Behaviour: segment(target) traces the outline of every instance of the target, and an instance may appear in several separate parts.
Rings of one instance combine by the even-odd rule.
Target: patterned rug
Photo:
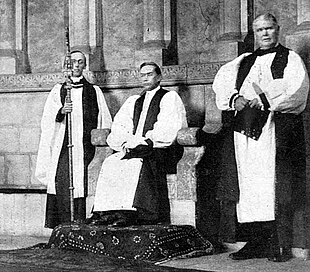
[[[144,272],[161,272],[169,271],[173,272],[200,271],[198,270],[173,268],[161,265],[155,265],[151,263],[143,261],[119,259],[84,251],[62,250],[54,248],[55,249],[48,249],[46,244],[42,244],[31,248],[14,250],[4,250],[0,251],[0,271],[3,272],[50,272],[64,272],[68,271],[81,272],[95,272]]]
[[[144,261],[158,264],[172,259],[194,257],[213,254],[214,249],[212,244],[201,236],[197,229],[189,225],[144,225],[125,227],[115,227],[103,225],[96,226],[78,223],[61,224],[54,229],[48,243],[48,248],[55,248],[91,252],[96,254],[120,259]]]
[[[68,271],[94,271],[98,272],[102,271],[106,272],[115,271],[125,272],[172,271],[197,271],[199,270],[181,269],[164,266],[163,263],[167,261],[179,258],[183,258],[198,257],[204,255],[213,254],[214,249],[211,243],[203,238],[200,234],[193,226],[185,225],[152,225],[121,227],[104,226],[100,225],[96,226],[78,223],[61,224],[54,229],[48,243],[42,243],[28,248],[13,250],[0,250],[0,271],[3,272],[33,271],[31,272],[52,271],[61,272]]]

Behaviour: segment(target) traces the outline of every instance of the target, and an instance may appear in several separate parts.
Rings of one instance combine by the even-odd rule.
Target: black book
[[[234,131],[239,132],[255,140],[258,140],[262,132],[262,130],[268,118],[270,111],[265,111],[255,108],[251,108],[250,106],[246,106],[243,110],[237,112],[234,119]]]

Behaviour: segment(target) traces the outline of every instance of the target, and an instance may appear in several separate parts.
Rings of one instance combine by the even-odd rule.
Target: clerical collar
[[[154,93],[160,89],[160,86],[157,86],[156,88],[152,90],[148,90],[147,92],[149,93],[154,92]]]
[[[260,48],[255,51],[254,52],[255,55],[260,56],[261,56],[272,53],[277,52],[279,48],[279,42],[277,45],[271,48],[267,49],[264,49],[266,50]]]
[[[72,84],[71,84],[73,88],[79,88],[83,86],[83,76],[79,76],[81,77],[71,77]]]
[[[151,90],[146,90],[148,91],[144,90],[142,91],[140,95],[141,96],[145,94],[145,93],[152,94],[150,93],[155,93],[160,89],[160,85],[155,88]]]
[[[75,83],[76,83],[82,80],[83,78],[83,76],[79,76],[81,77],[71,77],[72,82]]]

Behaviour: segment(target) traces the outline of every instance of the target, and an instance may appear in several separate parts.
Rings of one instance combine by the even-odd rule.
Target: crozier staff
[[[71,97],[72,83],[71,79],[72,75],[72,62],[70,48],[69,32],[69,28],[66,28],[66,39],[67,53],[65,59],[64,69],[64,73],[66,78],[66,81],[64,86],[66,94],[65,102],[66,100],[67,104],[70,104],[70,108],[69,110],[65,112],[67,120],[68,142],[68,160],[69,182],[69,186],[68,191],[69,189],[70,203],[70,216],[71,222],[74,221],[74,197],[73,174],[73,154],[72,147],[73,149],[72,138],[72,120],[71,116],[72,108],[72,102]]]

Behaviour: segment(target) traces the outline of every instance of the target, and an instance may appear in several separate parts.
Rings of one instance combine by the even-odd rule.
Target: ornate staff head
[[[65,41],[66,47],[67,49],[65,58],[64,62],[63,69],[66,79],[70,79],[72,75],[72,64],[71,57],[70,46],[69,31],[69,27],[66,27],[65,32]]]

